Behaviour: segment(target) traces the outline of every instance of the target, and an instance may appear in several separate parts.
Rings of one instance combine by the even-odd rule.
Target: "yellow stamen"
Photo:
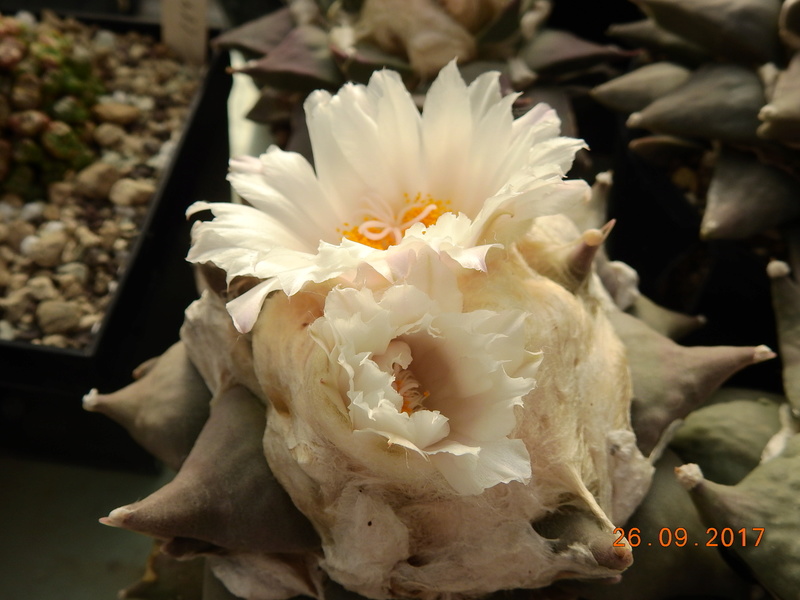
[[[421,223],[427,227],[435,223],[441,215],[449,211],[450,200],[437,200],[428,194],[424,198],[420,192],[412,199],[408,194],[404,194],[404,206],[397,213],[393,213],[390,208],[377,206],[365,211],[363,222],[359,225],[351,228],[349,223],[344,223],[342,227],[337,230],[343,237],[359,243],[379,249],[385,249],[400,242],[406,230],[417,223]]]

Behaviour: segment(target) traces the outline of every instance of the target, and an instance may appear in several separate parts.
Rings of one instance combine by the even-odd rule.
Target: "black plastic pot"
[[[0,341],[0,449],[40,457],[112,467],[135,468],[153,466],[152,459],[132,441],[124,430],[106,417],[85,412],[81,404],[82,396],[93,387],[108,393],[132,381],[131,371],[143,361],[160,354],[177,340],[184,310],[197,296],[191,266],[183,260],[189,247],[189,224],[184,215],[186,208],[199,199],[222,201],[229,199],[229,189],[225,178],[228,156],[227,125],[227,100],[230,84],[227,53],[220,53],[213,58],[206,77],[194,100],[181,140],[163,176],[131,255],[131,260],[121,277],[101,326],[91,345],[81,351],[42,346],[21,342]]]

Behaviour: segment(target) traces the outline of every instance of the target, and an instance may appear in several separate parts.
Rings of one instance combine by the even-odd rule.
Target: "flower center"
[[[394,363],[393,368],[394,380],[391,386],[402,396],[403,400],[401,411],[405,413],[410,414],[423,407],[423,401],[430,396],[430,392],[426,391],[423,392],[419,390],[420,384],[410,369],[404,369]]]
[[[398,211],[384,202],[373,201],[371,207],[364,211],[363,223],[352,228],[349,223],[344,223],[342,227],[336,230],[346,238],[365,245],[384,250],[393,245],[400,243],[406,230],[417,223],[421,223],[427,226],[434,224],[442,214],[449,211],[450,200],[442,201],[427,195],[423,198],[420,192],[412,199],[408,194],[404,194],[404,202]]]

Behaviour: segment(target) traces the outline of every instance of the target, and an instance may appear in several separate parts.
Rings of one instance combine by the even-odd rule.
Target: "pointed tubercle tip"
[[[99,394],[97,388],[93,388],[83,396],[82,401],[82,406],[84,410],[90,411],[94,411],[97,407]]]
[[[638,128],[642,120],[641,113],[635,112],[630,114],[626,122],[626,125],[631,128]]]
[[[777,356],[775,352],[772,349],[765,345],[760,345],[754,348],[753,358],[754,363],[758,363],[773,359]]]
[[[706,218],[702,221],[699,234],[701,239],[709,239],[713,237],[719,227],[719,223],[714,219],[710,218]]]
[[[789,275],[791,270],[789,266],[786,262],[778,260],[771,260],[767,266],[767,274],[771,279],[775,279],[785,277]]]
[[[613,184],[613,172],[609,170],[603,171],[598,173],[595,177],[595,182],[602,185],[609,186]]]
[[[105,525],[113,527],[124,527],[125,516],[126,517],[135,511],[123,506],[112,510],[107,517],[103,517],[99,519],[99,522]]]
[[[698,465],[693,463],[689,463],[675,468],[675,474],[681,486],[687,490],[691,490],[701,483],[704,479],[703,473]]]
[[[597,247],[603,244],[607,238],[617,221],[612,219],[601,228],[600,229],[592,228],[584,231],[581,237],[583,243],[590,247]]]

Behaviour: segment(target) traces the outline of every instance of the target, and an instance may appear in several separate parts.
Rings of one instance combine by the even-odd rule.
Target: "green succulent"
[[[10,152],[0,155],[0,192],[10,192],[29,200],[43,197],[45,185],[64,176],[68,170],[76,170],[86,166],[96,159],[97,151],[84,141],[74,128],[85,122],[90,116],[90,108],[106,89],[83,47],[88,42],[66,29],[62,31],[46,20],[32,26],[9,16],[0,16],[0,128],[11,145]]]

